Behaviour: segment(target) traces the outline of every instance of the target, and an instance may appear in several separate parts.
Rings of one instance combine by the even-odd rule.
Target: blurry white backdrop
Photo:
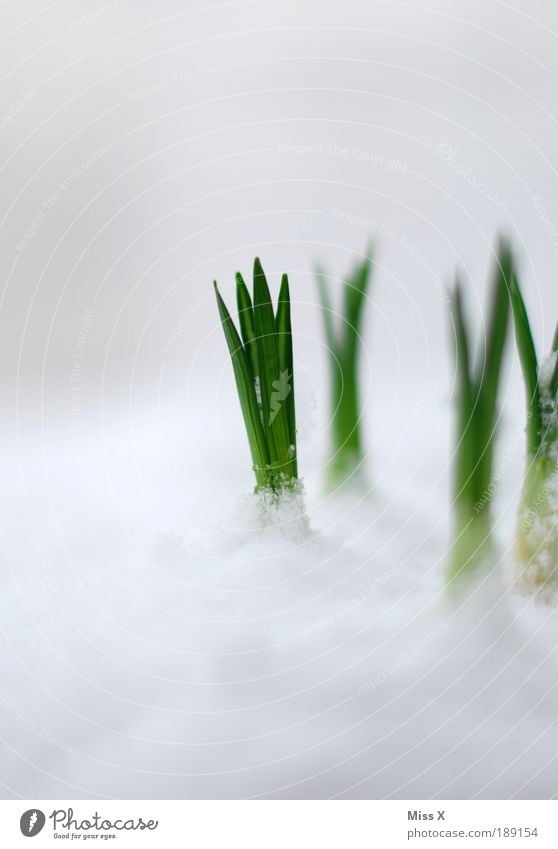
[[[21,390],[38,380],[61,394],[61,412],[68,407],[68,379],[83,316],[92,311],[83,364],[83,404],[100,388],[92,372],[103,366],[107,398],[118,400],[131,384],[151,395],[161,376],[181,385],[196,352],[205,344],[203,369],[211,372],[210,358],[223,359],[219,344],[206,344],[216,320],[210,285],[214,277],[226,284],[236,268],[248,269],[256,250],[271,273],[288,270],[292,276],[298,326],[315,335],[317,329],[312,268],[317,259],[341,275],[372,232],[377,243],[376,318],[371,350],[398,349],[402,365],[424,371],[447,357],[446,312],[440,293],[458,265],[470,272],[475,290],[482,294],[495,233],[506,232],[517,240],[528,299],[536,325],[547,344],[558,305],[554,274],[558,251],[558,234],[545,225],[532,198],[538,195],[551,223],[558,219],[555,180],[557,121],[555,113],[555,12],[551,4],[468,3],[330,2],[147,3],[115,0],[106,4],[5,2],[2,9],[2,270],[2,363],[12,381],[16,367]]]
[[[211,287],[213,277],[226,286],[236,269],[248,270],[257,251],[270,274],[291,273],[299,356],[322,342],[312,269],[318,261],[341,276],[372,235],[376,243],[377,265],[368,345],[375,372],[376,439],[398,419],[410,395],[392,391],[404,374],[420,391],[425,380],[445,388],[452,379],[445,289],[458,267],[469,273],[474,296],[483,297],[496,233],[503,232],[516,239],[527,300],[542,345],[548,347],[558,306],[555,272],[558,256],[556,177],[555,55],[554,8],[547,4],[472,3],[250,2],[211,4],[148,3],[114,0],[105,4],[71,2],[2,4],[3,53],[1,143],[2,218],[0,231],[3,290],[0,312],[5,426],[11,437],[53,422],[58,432],[98,426],[100,412],[124,417],[180,399],[188,409],[199,387],[205,395],[224,359]],[[312,351],[310,370],[320,369],[320,351]]]
[[[4,572],[14,584],[21,624],[27,616],[19,580],[31,560],[45,571],[94,569],[139,540],[140,529],[165,530],[175,521],[186,535],[219,520],[217,504],[251,488],[248,453],[211,285],[216,278],[230,299],[236,269],[248,276],[257,253],[273,285],[286,270],[291,282],[298,381],[302,471],[310,488],[319,485],[325,449],[327,378],[314,275],[317,262],[340,280],[373,237],[376,259],[363,365],[366,427],[374,477],[397,491],[411,485],[439,522],[436,504],[448,491],[453,363],[446,290],[458,268],[468,278],[471,313],[482,333],[481,317],[497,234],[507,234],[516,246],[525,295],[540,345],[548,350],[558,314],[558,117],[556,103],[558,12],[551,2],[344,0],[245,0],[226,2],[7,0],[0,5],[2,64],[0,83],[0,350]],[[521,435],[524,404],[517,362],[503,380],[503,431]],[[512,516],[522,453],[520,435],[505,473],[511,478],[505,509]],[[13,792],[25,795],[28,777]]]

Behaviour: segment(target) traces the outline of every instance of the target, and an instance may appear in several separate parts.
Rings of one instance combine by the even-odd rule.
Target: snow
[[[40,455],[29,446],[6,467],[20,496],[4,503],[3,543],[8,571],[2,601],[0,724],[4,748],[0,778],[8,795],[32,797],[293,798],[322,797],[547,797],[557,793],[555,752],[558,694],[556,690],[557,615],[555,607],[514,591],[506,524],[497,521],[502,544],[493,568],[455,597],[445,589],[444,570],[449,539],[449,506],[440,496],[432,465],[430,486],[413,483],[388,462],[389,475],[378,460],[373,491],[360,484],[324,494],[320,475],[311,467],[306,489],[277,500],[247,493],[247,468],[230,475],[228,458],[198,439],[195,465],[185,447],[183,423],[178,415],[163,422],[147,424],[134,438],[108,426],[102,446],[87,432],[78,433],[69,453],[67,439],[49,445],[47,486],[42,479]],[[179,499],[171,481],[171,470],[183,482]],[[425,409],[421,428],[426,439],[432,424]]]

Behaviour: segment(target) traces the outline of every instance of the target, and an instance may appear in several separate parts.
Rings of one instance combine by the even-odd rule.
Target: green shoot
[[[294,396],[293,355],[289,285],[287,275],[283,274],[277,308],[275,312],[266,279],[260,260],[256,258],[254,264],[252,297],[240,273],[236,275],[237,306],[240,334],[214,282],[219,312],[233,368],[239,400],[247,434],[256,482],[256,491],[270,491],[277,494],[296,487],[298,478],[296,444],[296,422]]]
[[[525,384],[527,416],[526,435],[526,467],[519,512],[517,538],[517,551],[526,582],[535,585],[545,584],[558,575],[558,327],[554,338],[551,354],[543,364],[539,365],[529,320],[517,277],[513,275],[511,293],[511,299],[517,348]]]
[[[361,332],[365,302],[371,277],[372,263],[371,249],[365,258],[357,263],[352,273],[343,285],[343,299],[341,320],[337,328],[326,275],[318,269],[317,278],[325,336],[329,352],[330,378],[331,437],[331,457],[328,467],[328,482],[333,488],[354,477],[362,465],[364,455],[361,422],[362,416],[359,387],[359,357],[362,339]]]
[[[462,284],[457,282],[451,298],[451,313],[455,337],[457,372],[457,440],[455,456],[454,493],[455,531],[448,576],[450,581],[469,573],[482,564],[491,547],[492,522],[491,511],[494,443],[498,424],[498,394],[509,315],[510,291],[513,272],[513,259],[508,245],[502,241],[499,247],[496,269],[491,288],[491,300],[486,334],[476,360],[472,355],[470,333],[464,316]]]

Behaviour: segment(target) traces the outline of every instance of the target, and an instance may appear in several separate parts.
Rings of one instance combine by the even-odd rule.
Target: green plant
[[[340,322],[337,328],[326,275],[318,269],[317,276],[324,330],[329,353],[331,428],[331,458],[328,465],[328,481],[333,487],[341,484],[353,476],[361,467],[364,455],[361,423],[362,417],[359,387],[359,358],[362,339],[361,335],[364,307],[371,276],[372,258],[370,248],[365,258],[357,263],[352,273],[343,284],[343,297]]]
[[[296,487],[298,478],[297,464],[292,335],[289,285],[287,275],[283,273],[276,312],[273,306],[267,282],[260,260],[255,258],[253,272],[253,298],[240,273],[236,274],[236,291],[240,334],[214,282],[220,316],[234,371],[238,395],[247,433],[256,482],[256,491],[266,490],[276,494]]]
[[[498,394],[510,309],[510,289],[513,272],[513,259],[509,246],[502,241],[499,247],[495,271],[491,287],[491,301],[486,331],[479,346],[478,356],[474,358],[471,352],[471,334],[465,319],[462,283],[457,282],[451,296],[451,310],[456,352],[457,376],[457,425],[453,492],[454,530],[448,577],[450,581],[469,573],[481,564],[492,549],[492,526],[491,503],[494,490],[493,475],[493,454],[498,422]]]
[[[536,585],[546,583],[552,578],[556,578],[558,570],[558,326],[556,330],[550,355],[539,365],[531,327],[517,277],[514,273],[512,280],[511,297],[517,347],[525,384],[527,408],[526,441],[526,465],[518,518],[517,541],[518,556],[529,582]]]

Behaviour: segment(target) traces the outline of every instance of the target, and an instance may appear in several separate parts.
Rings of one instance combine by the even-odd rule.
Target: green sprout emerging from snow
[[[477,358],[473,358],[471,352],[471,335],[464,317],[462,285],[458,282],[452,294],[451,309],[456,348],[457,370],[457,442],[455,452],[455,463],[453,503],[455,518],[454,538],[449,565],[449,581],[470,573],[484,562],[492,549],[492,521],[491,510],[494,443],[498,424],[498,393],[509,317],[511,280],[513,273],[513,259],[509,246],[502,241],[499,248],[496,267],[491,290],[491,302],[487,326]]]
[[[362,338],[360,333],[372,266],[371,250],[366,257],[355,265],[353,272],[343,285],[343,302],[340,326],[335,327],[335,318],[325,274],[318,271],[318,283],[326,341],[329,349],[330,367],[331,447],[331,457],[328,467],[328,481],[334,487],[352,478],[362,466],[364,455],[361,427],[362,412],[360,403],[359,380],[359,360]]]
[[[546,584],[558,575],[558,326],[555,334],[550,356],[539,365],[529,319],[517,279],[514,274],[511,291],[511,297],[517,347],[525,383],[527,406],[527,421],[526,432],[527,442],[525,475],[519,512],[517,539],[517,551],[528,583],[536,585]]]
[[[289,285],[287,275],[283,273],[277,309],[274,310],[266,278],[259,259],[255,258],[252,298],[240,272],[235,277],[240,334],[215,284],[218,308],[234,371],[238,395],[248,437],[256,483],[256,491],[269,491],[275,494],[296,488],[298,479],[296,441],[292,335]]]

